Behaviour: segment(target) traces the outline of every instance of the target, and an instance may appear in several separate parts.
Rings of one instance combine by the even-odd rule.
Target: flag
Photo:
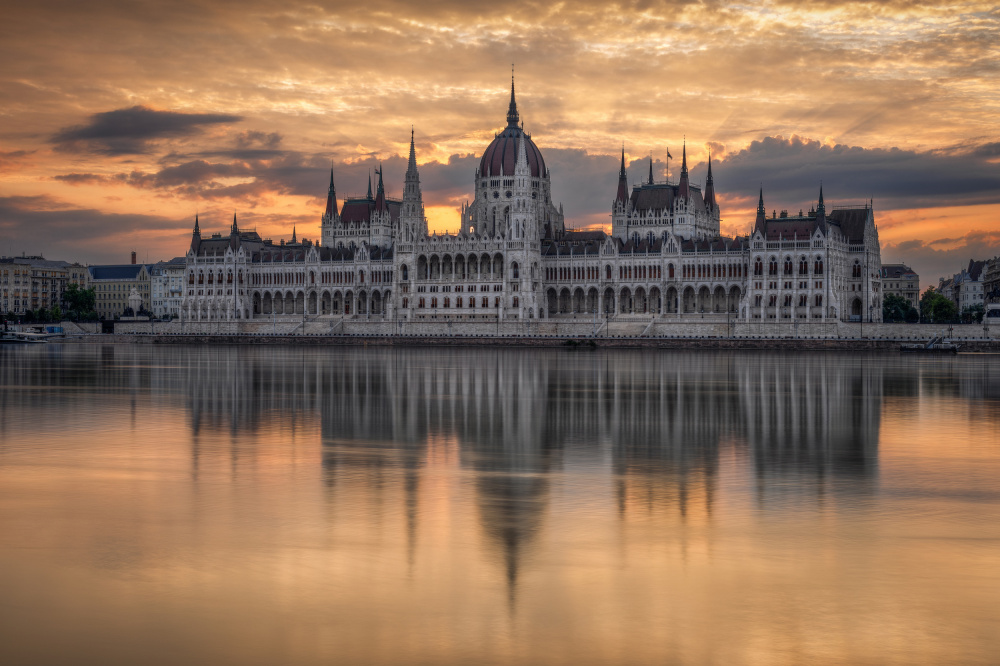
[[[672,155],[669,153],[669,149],[668,148],[667,155],[668,159],[672,159]]]

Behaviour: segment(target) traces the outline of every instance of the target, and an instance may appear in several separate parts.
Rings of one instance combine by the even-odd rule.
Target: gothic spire
[[[756,226],[760,227],[765,224],[766,218],[766,211],[764,205],[763,195],[761,186],[759,197],[759,200],[757,209],[756,222]]]
[[[653,172],[653,160],[652,155],[650,155],[649,162],[649,171],[648,184],[651,185],[654,183]]]
[[[378,177],[377,189],[375,199],[375,210],[378,211],[387,210],[387,205],[386,205],[382,171],[384,170],[381,165],[377,171]]]
[[[200,246],[201,239],[201,235],[198,217],[196,213],[196,218],[192,235],[191,246],[190,245],[191,252],[197,254]]]
[[[237,217],[235,211],[232,225],[231,230],[231,235],[238,235],[239,233],[237,222]]]
[[[686,160],[686,138],[682,150],[682,164],[679,185],[679,196],[683,199],[687,199],[690,195],[688,170]]]
[[[367,197],[368,200],[372,200],[372,194],[371,171],[369,174],[368,184]]]
[[[334,181],[333,169],[331,165],[330,180],[326,209],[325,213],[326,217],[333,217],[336,213],[336,195]]]
[[[295,243],[297,242],[296,233],[296,228],[293,224],[293,231],[291,241],[291,243]]]
[[[406,175],[409,176],[417,173],[417,166],[415,153],[414,130],[411,125],[411,139],[408,166]]]
[[[511,93],[509,107],[507,114],[508,127],[517,127],[519,122],[519,116],[516,105],[513,69],[512,66],[512,72]]]
[[[616,203],[620,202],[625,203],[628,199],[628,191],[627,174],[625,164],[624,146],[622,147],[621,162],[619,177],[618,189],[615,201]]]
[[[197,213],[193,231],[193,235],[199,237],[200,239],[200,229],[198,215]]]
[[[714,189],[714,182],[711,165],[711,153],[709,153],[708,162],[708,171],[704,194],[704,199],[706,206],[711,209],[715,209],[717,207]]]
[[[821,222],[825,221],[826,212],[823,194],[822,184],[821,182],[820,188],[819,197],[816,209],[816,219]]]

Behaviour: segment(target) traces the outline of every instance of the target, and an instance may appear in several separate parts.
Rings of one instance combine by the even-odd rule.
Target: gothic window
[[[672,279],[675,277],[674,270],[674,266],[671,262],[671,264],[668,264],[668,277]]]
[[[821,257],[817,257],[815,261],[814,268],[814,273],[817,275],[823,275],[823,262]]]
[[[792,261],[790,257],[786,257],[784,264],[784,274],[789,275],[793,274],[793,266]]]
[[[778,264],[776,258],[772,257],[769,263],[769,275],[778,275]]]

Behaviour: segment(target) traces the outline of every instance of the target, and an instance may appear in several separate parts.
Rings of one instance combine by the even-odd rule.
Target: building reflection
[[[617,512],[622,521],[634,516],[711,516],[720,488],[720,473],[727,460],[744,461],[762,505],[787,499],[787,492],[869,493],[877,476],[880,422],[885,400],[947,395],[983,401],[1000,400],[1000,383],[984,364],[946,359],[923,363],[893,357],[825,354],[800,355],[642,351],[568,351],[564,350],[210,347],[51,345],[0,351],[0,425],[14,414],[30,413],[40,401],[60,400],[58,392],[45,389],[70,386],[87,393],[95,404],[113,394],[130,396],[133,418],[141,418],[144,408],[169,405],[187,414],[192,435],[191,470],[196,481],[203,456],[202,437],[228,438],[230,462],[235,473],[242,456],[254,456],[262,432],[290,431],[306,438],[320,432],[319,467],[323,487],[332,494],[349,479],[352,492],[403,499],[408,557],[411,567],[421,531],[421,488],[435,441],[455,442],[459,466],[470,473],[483,542],[506,579],[513,605],[520,571],[535,548],[550,505],[555,473],[582,459],[610,461]],[[815,480],[810,484],[784,482],[791,477]]]

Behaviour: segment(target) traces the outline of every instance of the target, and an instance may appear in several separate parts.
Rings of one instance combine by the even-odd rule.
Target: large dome
[[[527,160],[532,176],[537,178],[545,176],[545,164],[540,152],[529,136],[518,126],[519,118],[516,105],[513,80],[512,80],[510,104],[507,115],[508,126],[490,143],[482,157],[479,170],[482,177],[499,176],[510,176],[514,174],[517,158],[517,153],[520,141],[523,135],[527,154]]]

